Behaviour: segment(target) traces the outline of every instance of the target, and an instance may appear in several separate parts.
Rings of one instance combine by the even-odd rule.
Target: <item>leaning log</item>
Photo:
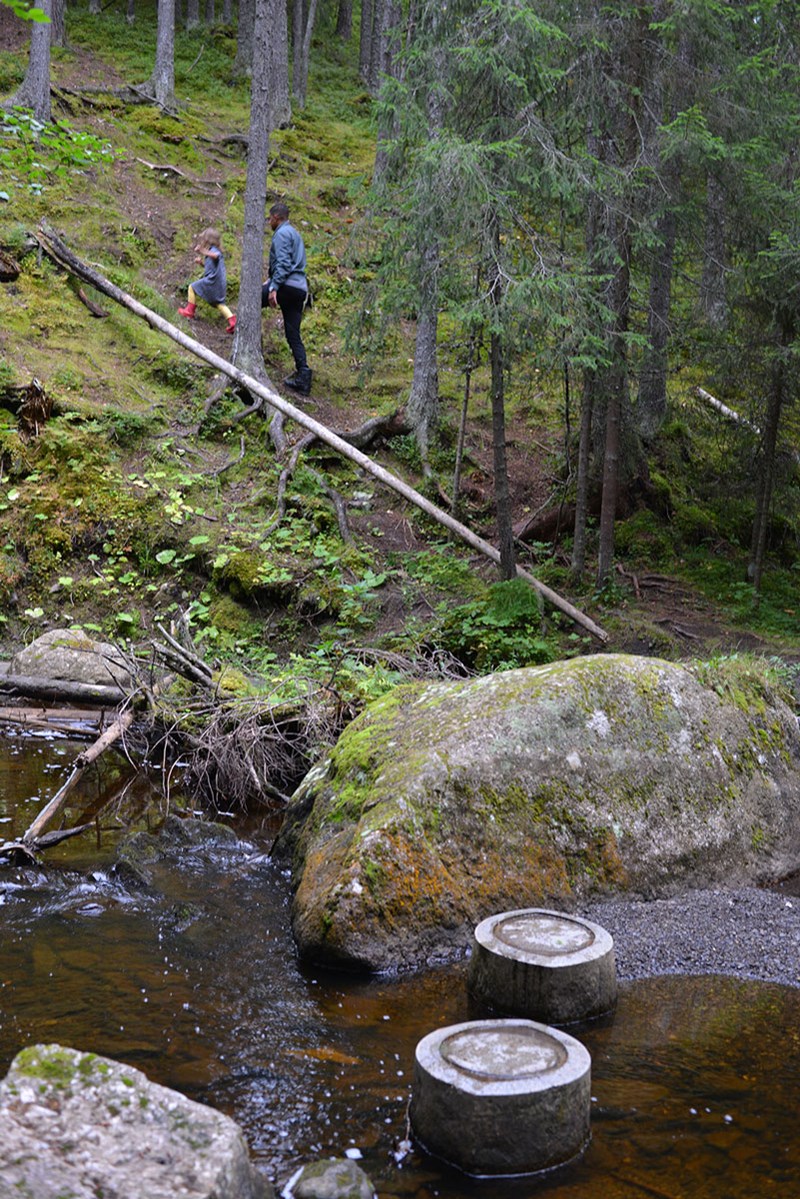
[[[697,386],[693,389],[695,395],[715,410],[726,419],[734,423],[748,428],[759,437],[762,431],[748,419],[726,405],[702,387]]]
[[[39,813],[21,838],[23,845],[34,847],[40,842],[45,828],[61,811],[65,805],[68,797],[81,777],[85,769],[121,737],[134,719],[133,713],[126,711],[120,715],[90,747],[76,758],[71,774],[59,790]]]
[[[119,688],[108,685],[75,682],[70,680],[56,679],[47,679],[31,676],[3,674],[0,678],[0,693],[9,693],[27,698],[40,699],[51,704],[58,702],[81,703],[116,707],[124,701],[126,693]]]
[[[44,251],[58,263],[145,320],[150,325],[236,382],[251,393],[261,397],[274,409],[293,420],[407,500],[481,554],[499,566],[501,561],[500,552],[492,545],[356,448],[286,400],[270,387],[258,381],[192,338],[126,293],[74,255],[60,238],[43,222],[37,237]],[[562,612],[602,642],[608,641],[608,634],[588,616],[522,568],[516,566],[517,576],[523,579],[548,603]]]

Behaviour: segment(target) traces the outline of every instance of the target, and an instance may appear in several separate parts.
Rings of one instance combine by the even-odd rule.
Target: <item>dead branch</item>
[[[155,643],[152,644],[159,654],[173,665],[175,669],[182,668],[179,672],[194,681],[201,682],[205,687],[210,687],[214,674],[209,666],[191,650],[177,640],[159,623],[156,627],[168,643],[168,646],[160,646]]]
[[[12,282],[17,279],[21,271],[21,267],[17,261],[8,253],[0,248],[0,282]]]
[[[218,190],[222,187],[219,181],[211,179],[202,179],[194,178],[184,172],[172,164],[159,164],[153,163],[138,157],[134,160],[153,171],[174,175],[185,180],[195,187],[204,186],[214,188]]]
[[[37,852],[48,844],[54,843],[51,834],[49,842],[44,839],[44,829],[62,811],[71,792],[82,776],[85,769],[121,737],[134,719],[133,712],[127,711],[121,714],[92,745],[76,759],[71,773],[64,784],[39,813],[19,841],[0,844],[0,857],[15,853],[22,853],[35,860]]]
[[[51,87],[51,92],[58,96],[73,96],[85,103],[94,104],[90,97],[97,95],[110,95],[126,104],[153,104],[154,96],[143,86],[128,84],[117,87],[99,84],[86,86],[80,89],[75,89],[60,85],[57,90]]]
[[[252,393],[263,398],[272,407],[292,419],[416,506],[467,544],[498,565],[502,559],[498,549],[428,500],[404,481],[387,471],[371,458],[285,399],[271,387],[265,385],[191,338],[123,291],[75,256],[50,228],[42,223],[38,237],[43,249],[59,263],[148,322],[153,327],[233,379]],[[542,598],[603,642],[608,641],[608,634],[588,616],[518,565],[516,571]]]
[[[234,466],[238,464],[243,460],[245,453],[245,441],[244,436],[240,436],[240,452],[238,457],[232,458],[221,466],[215,469],[205,472],[204,475],[208,477],[218,477]]]
[[[58,708],[35,708],[19,706],[17,707],[0,707],[0,724],[15,726],[22,729],[33,728],[64,732],[75,738],[94,738],[103,727],[105,714],[103,710],[68,709]]]
[[[94,316],[98,318],[106,317],[109,314],[92,301],[87,295],[82,287],[77,287],[76,292],[77,296],[90,312]]]
[[[761,432],[758,427],[734,410],[728,407],[710,393],[698,385],[693,390],[694,394],[715,410],[726,419],[734,423],[746,427],[759,436]]]

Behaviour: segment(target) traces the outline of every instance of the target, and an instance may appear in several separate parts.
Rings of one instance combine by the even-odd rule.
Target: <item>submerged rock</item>
[[[162,1199],[273,1199],[273,1189],[253,1168],[242,1132],[231,1118],[150,1081],[141,1071],[112,1060],[58,1045],[38,1045],[20,1052],[0,1086],[0,1189],[3,1195],[51,1199]]]
[[[341,1158],[311,1163],[301,1168],[291,1180],[282,1193],[292,1199],[374,1199],[375,1191],[367,1175],[352,1160]]]
[[[792,709],[754,675],[744,690],[741,678],[727,684],[723,674],[705,686],[690,669],[669,662],[620,655],[598,655],[469,680],[404,685],[371,706],[347,729],[327,759],[311,771],[291,801],[276,851],[292,856],[294,876],[293,929],[302,955],[319,962],[383,971],[419,966],[464,952],[475,924],[492,913],[531,906],[572,910],[585,897],[628,891],[649,897],[720,880],[732,883],[779,877],[800,854],[800,736]]]
[[[242,844],[233,829],[218,822],[168,814],[157,833],[141,831],[125,837],[118,846],[111,874],[130,887],[147,889],[152,883],[154,871],[161,862],[168,861],[184,864],[190,861],[202,862],[223,852],[237,852]]]

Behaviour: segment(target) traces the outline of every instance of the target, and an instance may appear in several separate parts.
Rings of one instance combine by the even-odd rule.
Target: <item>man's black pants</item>
[[[298,371],[307,369],[307,356],[300,332],[300,327],[306,300],[306,291],[283,283],[277,290],[277,301],[283,315],[285,336],[294,358],[295,366]],[[262,288],[262,308],[268,305],[268,291],[266,283]]]

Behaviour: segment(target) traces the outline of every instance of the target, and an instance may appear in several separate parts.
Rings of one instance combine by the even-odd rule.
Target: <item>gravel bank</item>
[[[722,974],[800,987],[800,896],[753,888],[693,890],[678,897],[647,902],[615,899],[583,907],[580,913],[607,929],[614,938],[618,978],[633,979],[662,974]]]

